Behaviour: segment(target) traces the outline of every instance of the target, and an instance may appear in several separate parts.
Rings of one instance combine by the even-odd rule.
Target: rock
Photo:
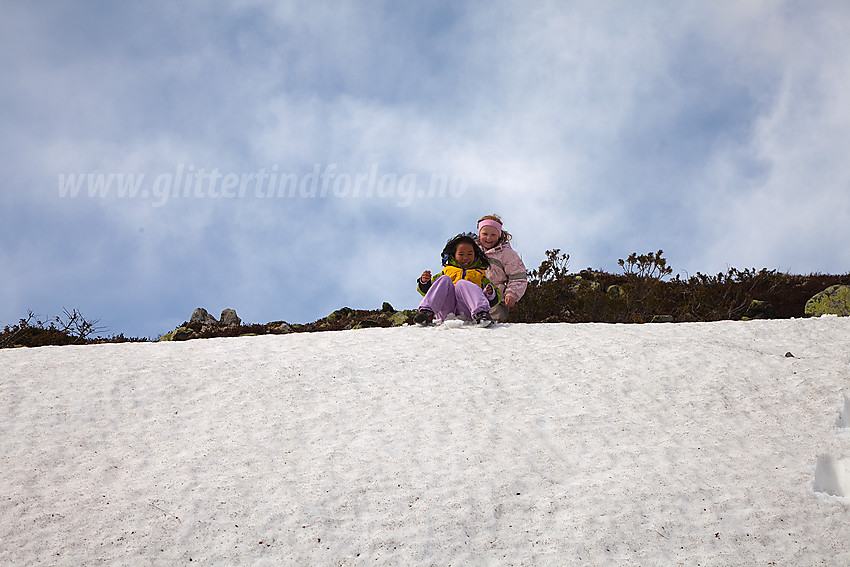
[[[403,312],[396,312],[388,318],[393,327],[401,326],[408,322],[408,318],[409,318],[407,314]]]
[[[184,327],[178,327],[171,335],[171,340],[176,341],[183,341],[188,340],[194,337],[194,333],[191,329]]]
[[[241,320],[238,316],[235,310],[228,308],[222,311],[220,318],[220,324],[226,326],[237,326],[241,325]]]
[[[194,310],[189,321],[191,323],[200,323],[204,325],[218,325],[218,321],[203,308],[199,307]]]
[[[338,319],[345,319],[350,317],[355,314],[354,310],[348,307],[343,307],[331,313],[327,318],[328,321],[334,321]]]
[[[391,304],[387,302],[383,302],[382,304],[381,311],[384,312],[391,312],[389,313],[395,312],[395,310]]]
[[[652,317],[650,323],[673,323],[675,318],[671,315],[656,315]]]
[[[622,286],[614,284],[609,286],[606,290],[607,295],[613,298],[625,297],[625,292],[622,287]]]
[[[601,286],[598,282],[581,278],[581,276],[575,276],[572,284],[569,289],[575,294],[579,294],[584,290],[588,290],[596,292],[601,290]]]
[[[791,358],[796,357],[789,351],[787,352],[786,352],[784,356],[787,358]]]
[[[811,316],[815,317],[829,314],[841,316],[850,316],[850,286],[844,285],[834,285],[815,295],[807,301],[804,312],[806,316]]]
[[[273,328],[276,332],[285,333],[287,333],[292,332],[292,328],[289,324],[285,322],[281,322],[281,323]]]
[[[741,318],[745,320],[758,319],[768,319],[774,317],[774,309],[772,304],[764,301],[753,299],[745,312]]]

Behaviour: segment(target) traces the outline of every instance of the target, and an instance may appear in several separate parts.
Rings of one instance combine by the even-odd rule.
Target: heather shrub
[[[123,334],[108,337],[94,336],[104,331],[105,327],[99,326],[99,320],[89,320],[76,309],[70,311],[63,308],[63,314],[42,320],[30,310],[26,318],[22,318],[15,325],[6,325],[0,333],[0,348],[21,347],[56,346],[88,344],[108,342],[133,342],[146,340],[126,338]]]
[[[743,269],[729,268],[727,272],[710,275],[700,273],[684,278],[678,275],[666,280],[673,272],[661,250],[644,254],[633,253],[618,262],[623,274],[612,274],[588,269],[575,274],[568,274],[564,260],[570,257],[556,249],[547,251],[546,258],[539,268],[530,272],[529,285],[525,296],[510,313],[509,322],[552,322],[559,321],[582,322],[637,323],[652,321],[656,316],[670,316],[674,322],[804,317],[805,302],[817,293],[834,284],[850,284],[850,275],[793,275],[766,269]]]
[[[572,314],[568,308],[567,303],[573,294],[572,286],[573,278],[568,274],[569,256],[558,249],[545,251],[546,257],[538,268],[529,272],[528,277],[528,287],[523,299],[510,311],[510,320],[520,322],[560,322],[572,320]]]
[[[670,314],[673,304],[669,295],[670,290],[663,285],[663,279],[672,273],[672,268],[667,265],[667,261],[663,257],[663,249],[658,251],[640,255],[633,253],[626,259],[619,259],[618,263],[623,270],[626,281],[622,286],[625,290],[626,304],[629,319],[634,322],[644,322],[659,314]]]

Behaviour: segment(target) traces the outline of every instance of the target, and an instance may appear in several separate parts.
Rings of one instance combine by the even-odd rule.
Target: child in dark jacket
[[[488,326],[492,321],[489,307],[500,304],[501,296],[498,290],[485,275],[489,263],[485,254],[477,244],[472,234],[459,234],[448,241],[442,253],[442,270],[432,277],[430,270],[424,271],[418,281],[418,291],[424,296],[414,320],[418,325],[430,325],[435,319],[445,320],[451,313],[463,319],[470,319],[482,326]]]

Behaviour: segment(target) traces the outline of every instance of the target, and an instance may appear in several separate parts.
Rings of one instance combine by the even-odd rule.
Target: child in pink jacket
[[[484,251],[490,264],[486,274],[487,278],[495,284],[503,297],[504,301],[491,309],[491,315],[495,321],[503,321],[507,319],[509,308],[514,306],[523,296],[528,284],[526,268],[519,255],[510,246],[511,235],[503,229],[500,217],[494,214],[482,217],[478,222],[478,243]]]

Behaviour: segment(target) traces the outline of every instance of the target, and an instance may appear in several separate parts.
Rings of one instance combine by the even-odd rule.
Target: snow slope
[[[0,350],[0,565],[179,565],[769,565],[850,565],[850,442],[843,396],[850,391],[850,319],[828,318],[800,320],[644,325],[503,325],[488,329],[411,327],[167,343]]]

